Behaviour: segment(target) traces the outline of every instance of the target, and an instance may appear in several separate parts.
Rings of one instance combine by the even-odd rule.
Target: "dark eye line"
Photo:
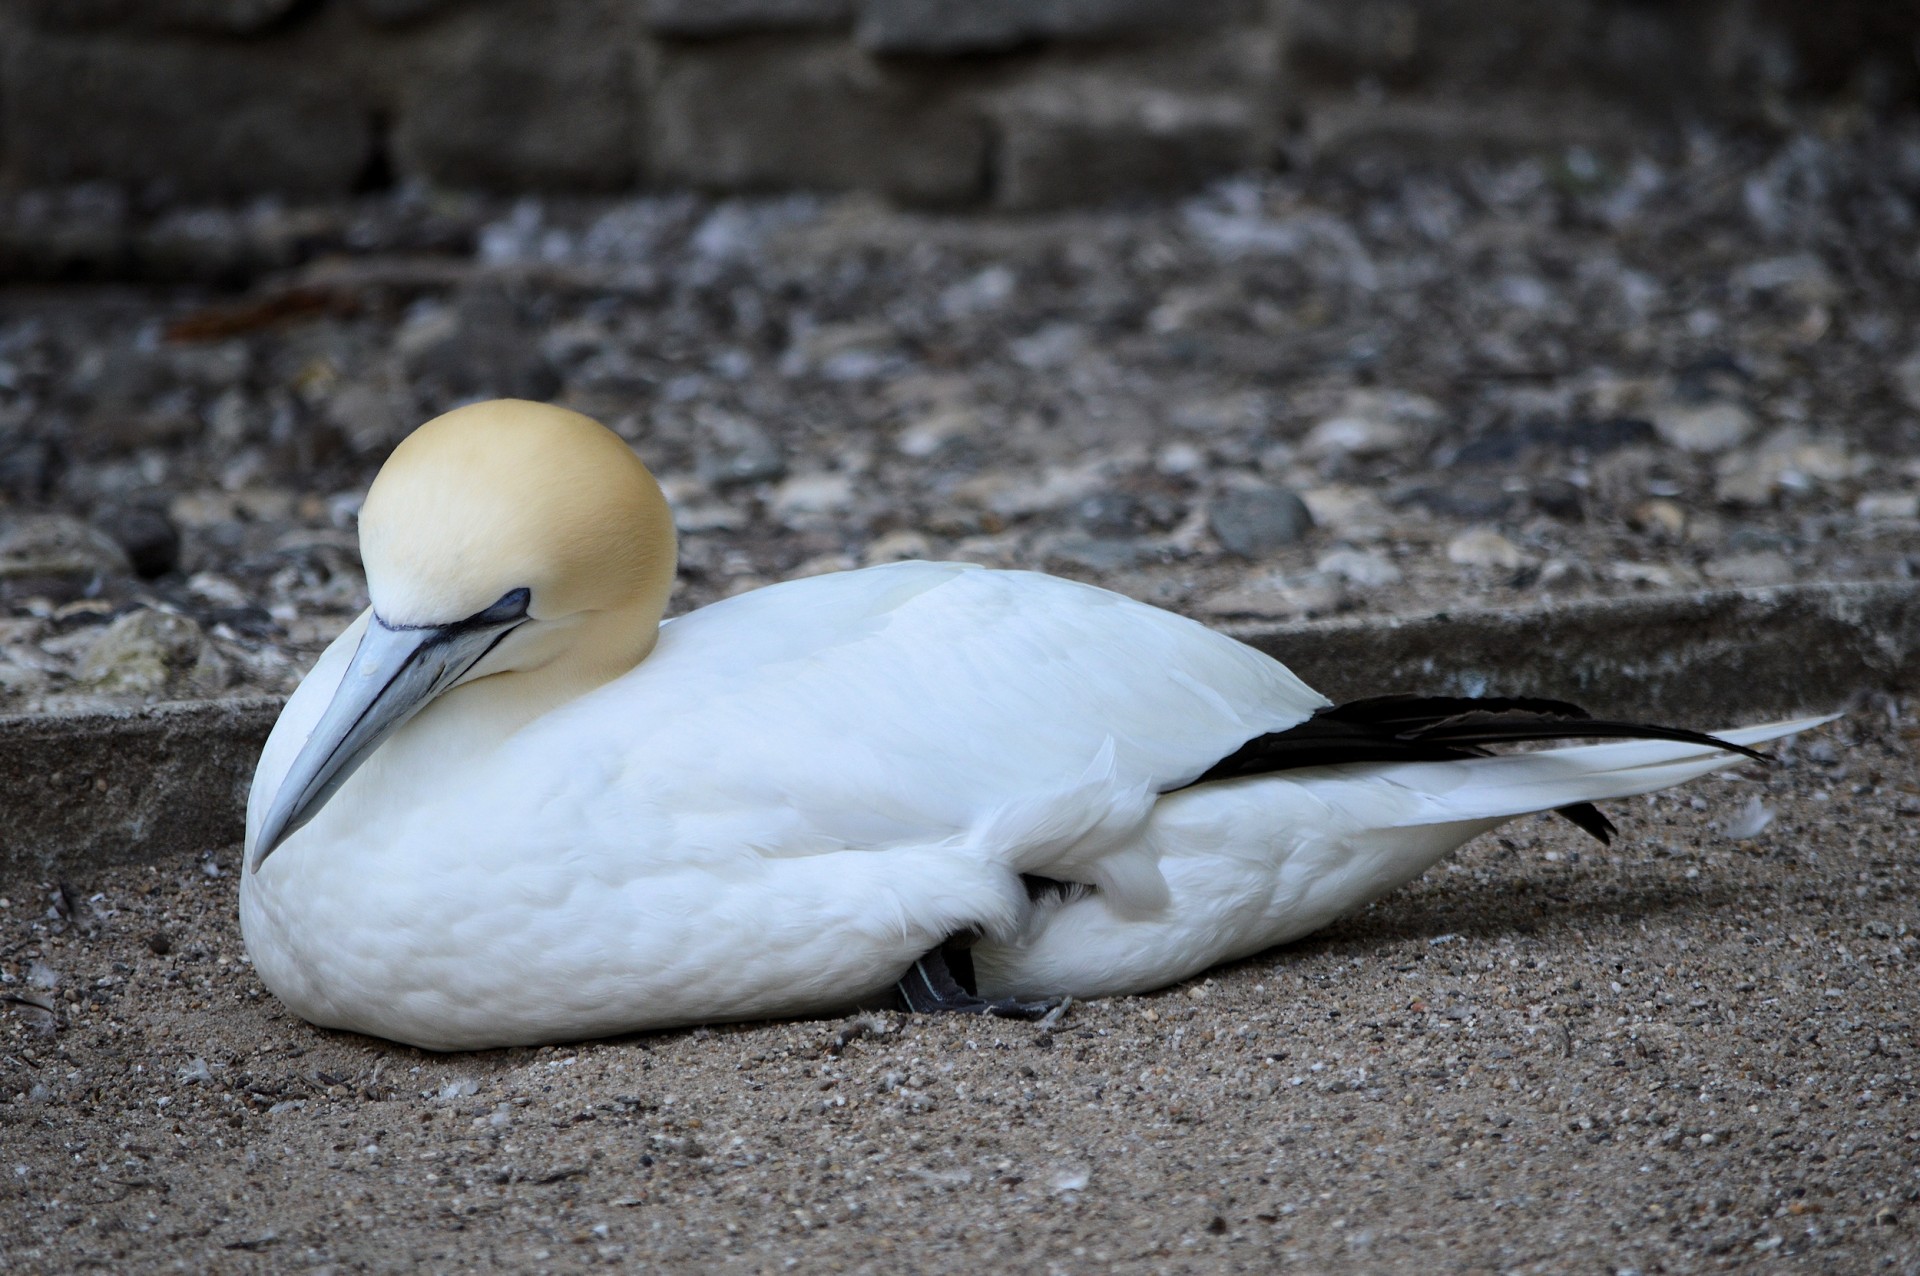
[[[438,629],[450,637],[473,629],[493,627],[526,620],[532,591],[526,587],[519,587],[508,592],[492,605],[468,618],[442,625],[413,625],[381,623],[392,630]]]

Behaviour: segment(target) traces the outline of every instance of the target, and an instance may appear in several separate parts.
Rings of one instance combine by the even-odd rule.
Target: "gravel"
[[[358,497],[390,445],[425,416],[481,394],[548,395],[600,417],[629,438],[665,481],[686,535],[680,609],[785,577],[911,556],[947,557],[1062,571],[1222,624],[1821,579],[1909,579],[1920,559],[1920,266],[1911,252],[1920,200],[1920,125],[1901,119],[1813,124],[1772,138],[1709,133],[1628,139],[1617,153],[1446,164],[1361,159],[1229,182],[1178,204],[1016,218],[898,213],[859,199],[493,201],[400,191],[333,206],[199,211],[190,243],[165,238],[179,212],[150,217],[99,194],[23,195],[0,207],[0,234],[72,245],[141,235],[174,245],[148,276],[250,281],[239,294],[189,282],[14,286],[0,294],[0,547],[26,514],[75,518],[93,530],[85,563],[0,560],[0,712],[97,707],[143,700],[283,691],[365,599],[353,538]],[[95,639],[131,609],[185,616],[213,654],[170,663],[167,682],[83,675]],[[129,257],[67,262],[82,278]]]
[[[442,1056],[303,1025],[277,1006],[247,968],[233,914],[237,849],[66,882],[12,883],[0,916],[0,1262],[23,1270],[368,1271],[633,1267],[895,1271],[1367,1270],[1685,1272],[1789,1266],[1808,1271],[1914,1271],[1920,1213],[1920,1008],[1915,717],[1883,701],[1781,750],[1782,763],[1611,806],[1622,835],[1607,851],[1547,818],[1515,822],[1409,887],[1315,937],[1154,995],[1076,1004],[1054,1025],[892,1015],[705,1028],[557,1048]]]

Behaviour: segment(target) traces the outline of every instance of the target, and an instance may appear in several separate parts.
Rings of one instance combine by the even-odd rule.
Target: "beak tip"
[[[250,873],[257,873],[264,862],[285,840],[291,830],[288,821],[277,811],[271,813],[260,829],[245,857],[246,870]]]

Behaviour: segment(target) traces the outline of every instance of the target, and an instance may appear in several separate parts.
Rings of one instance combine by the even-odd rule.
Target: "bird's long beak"
[[[443,626],[391,627],[373,615],[331,701],[283,778],[259,831],[249,859],[249,869],[254,872],[285,839],[311,820],[382,742],[475,666],[506,634],[526,621],[524,605],[517,615],[496,617],[493,610],[469,620]]]

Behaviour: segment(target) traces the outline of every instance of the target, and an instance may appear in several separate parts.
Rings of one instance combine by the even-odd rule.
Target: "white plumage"
[[[253,786],[240,908],[249,952],[261,977],[297,1013],[315,1022],[445,1050],[579,1038],[654,1026],[826,1011],[881,997],[916,959],[960,931],[983,934],[973,951],[982,996],[1087,996],[1148,989],[1303,934],[1414,877],[1470,837],[1518,814],[1665,787],[1735,760],[1703,745],[1640,740],[1470,760],[1324,767],[1182,787],[1252,737],[1293,727],[1329,703],[1272,659],[1195,623],[1102,590],[1032,573],[913,562],[791,582],[737,597],[664,624],[650,654],[596,686],[544,699],[524,691],[559,661],[517,634],[567,622],[534,614],[381,740],[315,810],[287,800],[319,748],[374,612],[392,619],[373,575],[375,607],[330,647],[290,701],[265,750]],[[1031,902],[1021,874],[1091,886]],[[1750,744],[1808,726],[1784,722],[1727,736]]]

